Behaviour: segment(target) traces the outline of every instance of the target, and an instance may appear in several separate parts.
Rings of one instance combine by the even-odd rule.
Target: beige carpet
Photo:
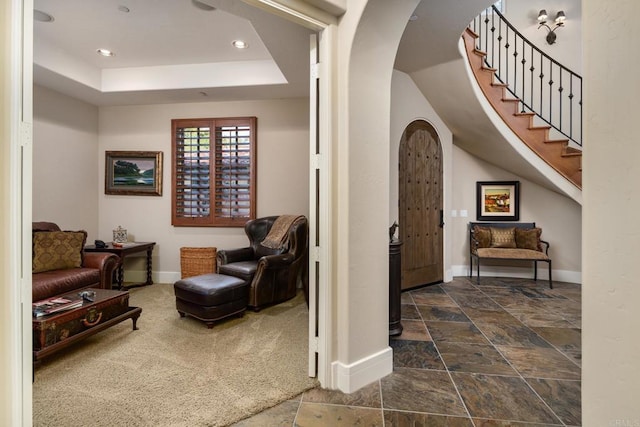
[[[33,418],[35,426],[218,426],[227,425],[281,402],[317,385],[317,380],[307,377],[308,345],[307,339],[308,311],[302,294],[291,300],[255,313],[249,310],[243,318],[234,318],[208,329],[203,323],[189,317],[181,319],[176,310],[172,284],[156,284],[131,290],[130,305],[143,307],[137,331],[132,331],[131,320],[127,320],[45,360],[36,371],[33,389]]]

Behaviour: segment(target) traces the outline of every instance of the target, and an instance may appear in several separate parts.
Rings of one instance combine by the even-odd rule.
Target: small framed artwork
[[[519,181],[493,181],[491,182],[476,182],[477,204],[477,220],[482,221],[519,221]]]
[[[162,176],[163,154],[161,151],[106,151],[105,156],[105,194],[120,195],[135,195],[158,196],[162,196]]]

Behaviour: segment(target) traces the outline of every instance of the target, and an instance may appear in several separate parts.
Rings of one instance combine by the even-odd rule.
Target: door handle
[[[445,224],[444,221],[444,213],[443,209],[440,209],[440,216],[439,227],[442,228],[443,228]]]

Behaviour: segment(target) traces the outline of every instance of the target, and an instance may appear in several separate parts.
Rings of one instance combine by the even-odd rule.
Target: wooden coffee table
[[[80,307],[39,317],[34,317],[32,322],[33,334],[33,356],[34,364],[42,359],[51,355],[83,339],[95,334],[127,319],[132,319],[133,330],[137,330],[137,320],[142,312],[142,308],[129,306],[129,291],[98,289],[88,289],[95,292],[94,302],[84,301]],[[74,299],[78,298],[79,290],[71,293],[60,295],[61,298]]]

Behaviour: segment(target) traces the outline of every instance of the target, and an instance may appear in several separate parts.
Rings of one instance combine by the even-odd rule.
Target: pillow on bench
[[[522,229],[516,228],[515,231],[515,240],[517,248],[534,250],[539,251],[543,251],[542,246],[540,242],[541,232],[542,232],[541,228]]]
[[[491,237],[491,242],[490,247],[497,248],[516,248],[516,245],[514,227],[508,228],[498,228],[490,227]]]
[[[515,227],[511,228],[485,227],[474,225],[473,231],[473,235],[478,247],[474,249],[491,248],[511,248],[528,249],[542,252],[543,248],[540,240],[542,231],[541,228],[535,228],[527,229]]]
[[[477,249],[490,247],[491,243],[491,230],[487,227],[476,226],[474,228],[474,236],[477,242]]]

